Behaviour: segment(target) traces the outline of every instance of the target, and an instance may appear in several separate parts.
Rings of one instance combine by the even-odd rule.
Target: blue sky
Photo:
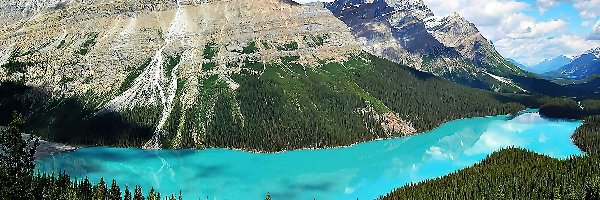
[[[600,47],[600,0],[423,0],[437,17],[443,17],[456,12],[475,24],[486,38],[490,39],[495,44],[496,48],[503,56],[514,59],[527,65],[532,65],[540,62],[545,59],[552,58],[560,55],[575,56],[580,54],[591,48]],[[302,3],[316,0],[297,0]]]

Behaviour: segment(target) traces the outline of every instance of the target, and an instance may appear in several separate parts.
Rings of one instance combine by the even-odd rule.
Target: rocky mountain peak
[[[586,54],[593,54],[598,58],[600,58],[600,47],[596,47],[598,48],[594,48],[589,50],[584,53]]]
[[[420,20],[424,20],[435,15],[433,13],[427,6],[423,0],[385,0],[387,4],[395,9],[395,11],[399,12],[403,12],[407,14],[411,15],[419,19]]]

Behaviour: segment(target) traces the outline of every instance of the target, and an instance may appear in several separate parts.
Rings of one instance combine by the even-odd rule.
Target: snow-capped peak
[[[596,58],[600,58],[600,47],[596,47],[598,48],[591,49],[585,52],[585,54],[593,54]]]

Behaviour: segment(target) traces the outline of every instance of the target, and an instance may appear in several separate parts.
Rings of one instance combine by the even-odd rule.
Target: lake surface
[[[433,131],[410,137],[364,143],[352,147],[318,150],[301,150],[272,154],[260,154],[220,149],[196,150],[158,150],[152,151],[98,147],[81,149],[73,152],[62,153],[36,161],[38,169],[43,172],[56,172],[64,169],[69,175],[77,177],[89,177],[91,181],[98,182],[101,177],[115,178],[124,190],[124,185],[141,185],[145,194],[153,187],[164,194],[177,193],[181,190],[185,199],[207,198],[211,199],[264,199],[268,191],[274,199],[373,199],[408,183],[442,176],[477,163],[493,152],[508,146],[520,147],[557,158],[565,158],[583,153],[572,143],[570,137],[577,127],[581,126],[581,121],[558,120],[542,118],[534,109],[520,113],[518,116],[499,116],[458,120],[447,123]]]

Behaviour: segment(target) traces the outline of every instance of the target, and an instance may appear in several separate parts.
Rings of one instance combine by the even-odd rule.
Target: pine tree
[[[143,200],[145,199],[143,194],[142,191],[141,187],[136,185],[135,187],[134,194],[134,200]]]
[[[106,183],[105,183],[103,178],[101,178],[99,183],[94,187],[94,195],[93,199],[96,200],[104,200],[108,198],[108,192]]]
[[[132,200],[131,194],[127,185],[126,186],[124,193],[124,197],[123,200]]]
[[[0,131],[0,153],[0,167],[0,197],[7,199],[29,199],[33,198],[33,191],[32,182],[34,177],[33,172],[35,165],[34,161],[35,157],[35,151],[39,142],[34,136],[30,137],[26,140],[23,140],[22,133],[24,133],[24,121],[22,117],[19,113],[15,112],[13,114],[13,121],[1,130]]]
[[[271,200],[271,197],[270,192],[268,192],[266,197],[265,200]]]
[[[87,177],[85,177],[85,179],[79,185],[79,189],[78,187],[79,193],[79,197],[83,200],[91,200],[93,196],[93,193],[92,186]]]
[[[114,200],[121,200],[122,196],[120,189],[115,180],[113,178],[111,186],[109,193],[110,195],[109,199]]]
[[[150,191],[147,198],[149,200],[157,200],[157,196],[156,196],[154,188],[152,187],[150,190]]]

